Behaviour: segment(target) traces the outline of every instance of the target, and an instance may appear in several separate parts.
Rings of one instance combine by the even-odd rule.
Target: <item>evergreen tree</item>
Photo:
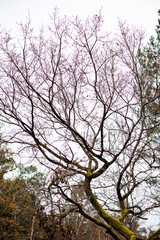
[[[153,36],[150,37],[147,47],[146,46],[143,50],[139,49],[138,57],[142,68],[141,69],[141,73],[140,78],[143,84],[142,85],[143,89],[142,90],[145,101],[144,105],[146,112],[146,124],[148,143],[150,138],[152,138],[157,150],[160,151],[160,146],[159,142],[160,134],[160,19],[158,19],[158,23],[156,27],[156,38]],[[160,9],[158,13],[160,17]]]

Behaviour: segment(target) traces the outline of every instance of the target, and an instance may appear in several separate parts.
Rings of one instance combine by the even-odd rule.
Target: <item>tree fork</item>
[[[93,194],[90,187],[90,182],[89,177],[86,177],[84,183],[84,190],[87,196],[87,197],[92,205],[97,211],[100,216],[112,227],[123,236],[127,238],[129,240],[142,240],[144,239],[138,236],[133,232],[130,230],[120,222],[120,220],[115,218],[111,216],[103,209],[102,205],[98,202],[96,198]]]

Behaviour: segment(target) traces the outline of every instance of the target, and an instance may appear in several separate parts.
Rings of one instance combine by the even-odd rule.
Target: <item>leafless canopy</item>
[[[28,148],[31,156],[52,170],[52,180],[49,187],[54,201],[54,193],[61,196],[73,205],[75,210],[90,220],[103,227],[116,239],[120,239],[117,232],[127,239],[142,239],[124,225],[125,217],[132,216],[144,219],[146,214],[159,207],[160,200],[155,191],[155,187],[146,189],[148,182],[158,178],[158,168],[159,154],[152,140],[154,125],[150,135],[147,134],[147,118],[146,107],[149,103],[146,98],[146,90],[151,78],[143,75],[143,69],[140,65],[137,56],[138,49],[143,47],[142,42],[144,35],[142,31],[135,28],[130,29],[127,25],[119,22],[119,31],[112,38],[102,31],[102,15],[96,15],[82,23],[77,17],[73,19],[66,17],[62,19],[58,18],[57,11],[51,16],[51,24],[47,30],[43,28],[37,35],[31,27],[30,21],[21,27],[21,34],[18,40],[5,31],[1,31],[0,48],[0,102],[1,120],[7,127],[4,136],[4,140],[19,144],[24,148]],[[151,101],[158,100],[159,96],[156,91]],[[101,216],[100,220],[93,218],[94,214]],[[80,191],[76,190],[77,185]]]

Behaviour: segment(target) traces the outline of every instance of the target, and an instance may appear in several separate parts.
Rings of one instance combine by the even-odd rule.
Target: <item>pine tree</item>
[[[160,19],[158,19],[158,23],[156,27],[156,38],[153,36],[150,37],[148,44],[143,50],[139,49],[139,51],[138,56],[141,67],[141,73],[140,78],[143,83],[142,86],[143,86],[142,93],[143,91],[144,104],[146,115],[146,123],[147,135],[148,143],[150,138],[152,138],[152,139],[155,144],[157,150],[160,151],[160,146],[159,142],[160,134],[160,84]],[[160,9],[158,13],[160,17]]]

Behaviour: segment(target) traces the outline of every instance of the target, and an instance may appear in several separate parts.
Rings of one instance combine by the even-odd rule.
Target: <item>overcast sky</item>
[[[49,20],[49,16],[53,11],[55,7],[58,7],[61,15],[70,15],[68,16],[77,15],[83,19],[94,14],[98,14],[101,8],[106,31],[115,31],[118,21],[118,17],[122,20],[127,20],[128,24],[137,26],[145,29],[149,36],[155,34],[155,28],[157,23],[158,15],[157,13],[160,8],[160,0],[0,0],[0,24],[2,28],[12,29],[13,32],[16,32],[18,27],[16,23],[23,21],[24,23],[29,11],[32,20],[32,24],[37,27],[42,25],[42,23],[46,24]]]
[[[16,22],[24,21],[29,11],[32,21],[33,25],[37,26],[41,26],[42,23],[46,24],[49,19],[49,15],[54,9],[57,6],[61,15],[78,15],[82,18],[86,18],[87,16],[91,16],[98,13],[101,8],[104,21],[105,27],[107,31],[114,31],[117,25],[117,21],[118,17],[123,20],[127,20],[130,25],[135,25],[138,27],[143,27],[149,35],[154,34],[158,16],[157,13],[158,9],[160,9],[160,0],[0,0],[0,22],[1,26],[16,31]]]

